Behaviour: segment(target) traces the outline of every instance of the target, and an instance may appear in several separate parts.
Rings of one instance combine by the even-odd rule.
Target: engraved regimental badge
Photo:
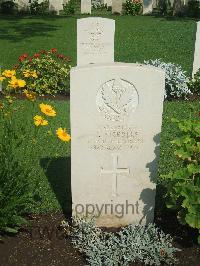
[[[113,79],[104,83],[100,88],[97,94],[96,101],[98,111],[108,120],[113,121],[121,121],[126,117],[136,110],[139,100],[138,94],[136,89],[134,85],[128,81],[127,81],[123,79]]]

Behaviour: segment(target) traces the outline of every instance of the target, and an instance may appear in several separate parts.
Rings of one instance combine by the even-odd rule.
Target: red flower
[[[53,53],[56,53],[57,51],[57,49],[56,48],[52,48],[50,51]]]
[[[45,50],[41,50],[40,53],[43,54],[47,54],[47,51]]]
[[[22,54],[19,58],[18,60],[21,62],[25,60],[27,57],[28,59],[28,55],[26,54]]]
[[[31,56],[29,59],[29,62],[32,62],[33,58]]]
[[[65,56],[62,54],[58,54],[57,57],[61,59],[63,59]]]
[[[40,54],[39,53],[35,53],[34,56],[34,58],[39,58],[40,56]]]

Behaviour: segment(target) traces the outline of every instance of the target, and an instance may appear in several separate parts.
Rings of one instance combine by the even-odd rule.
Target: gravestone
[[[112,3],[112,13],[115,14],[121,14],[122,12],[122,0],[113,0]]]
[[[153,0],[143,0],[143,14],[151,14],[153,11]]]
[[[91,4],[91,0],[81,0],[81,14],[91,14],[91,9],[92,5]]]
[[[63,10],[63,5],[64,1],[62,0],[49,0],[49,10],[51,11],[55,11],[59,16],[60,11]]]
[[[23,11],[21,10],[25,11],[28,10],[29,6],[30,5],[29,0],[15,0],[14,3],[16,3],[18,7],[18,10]]]
[[[114,62],[114,44],[115,24],[115,20],[97,17],[93,18],[86,18],[77,20],[77,65],[84,65],[92,63],[110,63]]]
[[[103,0],[103,4],[106,5],[108,6],[106,7],[111,7],[112,5],[112,1],[115,1],[113,0]]]
[[[200,70],[200,21],[198,22],[197,23],[196,39],[195,44],[194,58],[193,65],[193,76],[194,78],[194,74],[198,71],[199,68]]]
[[[161,130],[162,115],[165,81],[165,73],[157,68],[135,64],[114,63],[106,64],[90,65],[72,68],[71,73],[71,132],[72,138],[71,149],[72,192],[73,216],[95,216],[97,226],[118,227],[134,223],[146,224],[153,221],[155,196],[157,163],[159,151],[159,138]]]

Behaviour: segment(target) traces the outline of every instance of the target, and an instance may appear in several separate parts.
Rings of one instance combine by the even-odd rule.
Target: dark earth
[[[16,236],[5,235],[0,243],[0,266],[80,266],[84,266],[86,262],[84,255],[80,254],[72,245],[69,237],[65,237],[64,233],[60,226],[62,220],[66,220],[64,214],[60,213],[32,215],[28,216],[31,226],[24,227]],[[181,226],[178,222],[174,214],[167,211],[162,214],[157,212],[155,216],[155,222],[158,227],[162,229],[165,233],[169,233],[174,239],[174,246],[182,250],[175,255],[179,262],[175,265],[184,266],[188,265],[193,266],[200,266],[200,247],[197,243],[197,230],[194,230],[186,226]],[[61,100],[69,100],[70,96],[68,92],[63,95],[49,96],[40,97],[40,99]],[[195,98],[194,96],[189,100],[198,100],[200,96],[196,94]],[[131,266],[142,266],[142,263],[132,263]],[[24,96],[18,96],[17,99],[24,99]]]
[[[56,213],[52,214],[44,214],[37,216],[35,215],[29,216],[29,221],[31,222],[31,226],[23,228],[16,236],[4,236],[2,241],[0,243],[0,266],[30,266],[34,265],[41,266],[65,266],[82,266],[86,264],[84,256],[77,251],[72,245],[69,237],[65,237],[64,233],[60,226],[62,220],[66,219],[62,213]],[[198,232],[187,227],[179,225],[175,217],[171,214],[165,214],[165,217],[156,217],[155,221],[158,226],[163,229],[166,233],[170,233],[174,239],[174,245],[182,250],[175,255],[179,261],[177,265],[183,266],[187,265],[194,266],[200,266],[200,247],[195,241]],[[141,266],[144,264],[138,263],[132,263],[131,266]]]

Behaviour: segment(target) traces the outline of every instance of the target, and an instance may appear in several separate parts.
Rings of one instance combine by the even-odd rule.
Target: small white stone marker
[[[194,78],[194,74],[200,69],[200,21],[198,22],[197,23],[197,29],[196,34],[195,49],[194,55],[193,68],[193,76]]]
[[[89,18],[77,19],[77,66],[84,65],[95,63],[110,63],[114,62],[114,43],[115,25],[115,21],[111,19],[104,18],[98,17],[91,17]]]
[[[71,98],[70,105],[72,143],[71,144],[71,179],[73,210],[73,216],[96,216],[96,225],[106,227],[121,227],[132,223],[137,224],[145,224],[153,222],[156,186],[156,177],[159,146],[159,136],[161,129],[165,82],[165,73],[157,68],[135,64],[113,63],[109,64],[96,64],[72,68],[70,79]]]
[[[151,14],[153,11],[153,0],[143,0],[143,14]]]
[[[113,0],[112,3],[112,13],[115,14],[116,13],[117,14],[121,14],[122,12],[122,0]]]
[[[81,14],[91,14],[91,9],[92,7],[91,0],[81,0]]]

